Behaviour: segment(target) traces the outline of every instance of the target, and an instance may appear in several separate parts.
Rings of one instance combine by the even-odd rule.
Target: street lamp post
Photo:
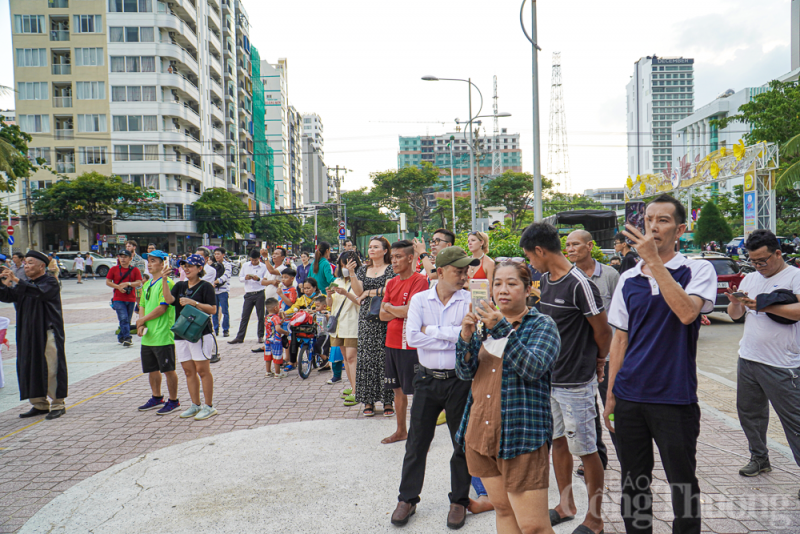
[[[540,164],[539,113],[538,66],[538,51],[542,49],[537,45],[537,31],[536,0],[531,0],[531,35],[528,34],[525,28],[522,16],[524,6],[527,0],[523,0],[520,10],[520,23],[527,39],[531,42],[532,48],[532,84],[533,116],[533,141],[534,193],[534,221],[541,221],[543,217],[542,192],[541,166]]]
[[[451,139],[448,144],[450,152],[450,159],[451,189],[452,211],[452,221],[453,233],[456,234],[456,228],[455,201],[454,188],[453,147],[453,140],[451,135]]]
[[[474,118],[472,114],[471,90],[473,86],[478,91],[481,98],[481,105],[478,112],[479,115],[482,109],[483,101],[482,94],[476,85],[471,82],[471,78],[465,79],[456,79],[440,78],[428,75],[421,78],[425,81],[461,81],[469,84],[469,117],[468,126],[470,130],[470,137],[469,141],[470,149],[470,187],[471,209],[471,228],[474,232],[477,226],[476,221],[475,184],[474,177],[474,154],[472,144],[472,122]]]

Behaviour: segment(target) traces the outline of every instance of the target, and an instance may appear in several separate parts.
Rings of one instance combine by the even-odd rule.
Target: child
[[[281,292],[280,296],[282,301],[282,310],[285,311],[294,305],[297,299],[297,290],[294,284],[296,273],[293,269],[287,268],[281,274],[281,284],[279,288]]]
[[[265,377],[283,378],[286,374],[281,371],[281,366],[283,362],[283,349],[281,341],[281,335],[287,334],[283,327],[283,320],[279,312],[280,305],[278,300],[274,298],[269,298],[266,302],[266,306],[267,316],[265,320],[265,336],[264,359],[266,363],[266,370]],[[272,365],[273,361],[275,365],[275,372],[272,371]]]

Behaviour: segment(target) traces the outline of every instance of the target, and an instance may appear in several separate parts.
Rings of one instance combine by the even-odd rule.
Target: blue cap
[[[155,250],[149,253],[143,254],[143,258],[146,259],[151,255],[158,258],[162,259],[162,261],[169,258],[169,255],[159,250]]]
[[[187,259],[180,262],[181,265],[186,264],[198,266],[205,266],[206,262],[205,258],[203,256],[196,254],[191,254]]]

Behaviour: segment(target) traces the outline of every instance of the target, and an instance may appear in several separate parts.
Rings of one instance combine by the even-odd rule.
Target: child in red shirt
[[[283,327],[283,319],[279,312],[280,305],[276,298],[271,298],[266,300],[266,310],[268,315],[265,319],[264,360],[266,363],[266,370],[265,377],[283,378],[286,374],[281,371],[281,366],[283,362],[283,347],[281,341],[281,336],[289,333]],[[274,361],[276,371],[272,372],[272,365]]]

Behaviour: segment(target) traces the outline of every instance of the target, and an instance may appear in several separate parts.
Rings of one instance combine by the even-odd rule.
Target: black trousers
[[[607,448],[603,441],[602,436],[604,425],[603,410],[597,410],[597,415],[595,421],[597,441],[598,454],[601,460],[604,470],[607,468],[608,458]],[[598,383],[598,391],[602,401],[603,409],[605,406],[607,393],[608,383],[609,361],[606,360],[604,374],[605,377],[603,381]],[[616,449],[615,434],[609,432],[610,438]]]
[[[236,338],[240,340],[244,340],[251,315],[254,308],[256,312],[258,320],[258,335],[259,339],[263,339],[265,332],[265,295],[264,291],[245,293],[240,326]]]
[[[697,534],[701,533],[700,490],[696,474],[696,450],[700,427],[700,410],[698,404],[682,405],[650,404],[627,401],[617,398],[615,412],[616,447],[620,459],[622,488],[621,511],[627,534],[651,534],[653,521],[651,485],[654,462],[653,440],[658,447],[664,469],[670,486],[674,518],[672,533],[677,534]]]
[[[469,492],[471,477],[468,470],[464,451],[455,444],[455,435],[460,425],[472,382],[459,380],[457,377],[441,380],[426,375],[420,370],[414,378],[415,391],[410,416],[410,421],[398,500],[414,504],[418,503],[424,480],[427,454],[435,432],[437,419],[442,410],[446,411],[447,424],[454,449],[450,462],[451,482],[450,503],[469,506]]]

